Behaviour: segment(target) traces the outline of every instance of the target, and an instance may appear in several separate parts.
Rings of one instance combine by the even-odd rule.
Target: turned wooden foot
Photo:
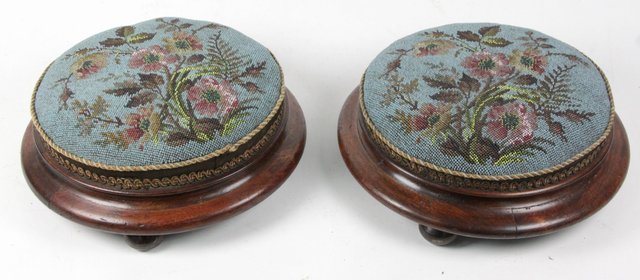
[[[133,248],[142,252],[148,251],[158,246],[163,240],[163,236],[145,236],[125,235],[125,239],[128,245]]]
[[[445,232],[423,225],[419,225],[419,230],[421,234],[426,240],[435,245],[444,246],[449,244],[457,239],[457,235]]]

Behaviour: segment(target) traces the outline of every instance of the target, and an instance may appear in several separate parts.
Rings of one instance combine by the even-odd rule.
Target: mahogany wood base
[[[97,191],[86,187],[87,182],[60,166],[50,154],[37,148],[35,142],[35,131],[31,124],[27,127],[22,144],[21,155],[24,174],[33,191],[45,205],[70,220],[104,231],[124,235],[128,245],[144,252],[156,246],[162,241],[162,236],[194,230],[220,220],[226,219],[244,211],[262,201],[279,187],[293,171],[302,156],[306,135],[306,128],[303,114],[293,95],[288,92],[286,105],[288,109],[284,130],[277,137],[264,153],[242,168],[221,178],[199,182],[203,187],[194,191],[162,196],[127,196]]]
[[[456,235],[479,238],[496,239],[512,239],[538,236],[550,233],[580,221],[596,212],[612,198],[622,184],[628,168],[629,160],[629,146],[625,130],[618,117],[616,117],[610,141],[602,158],[548,189],[522,195],[507,195],[500,197],[483,197],[449,191],[444,187],[418,177],[390,161],[372,142],[366,133],[358,103],[358,90],[357,87],[344,104],[338,124],[338,136],[341,153],[349,169],[358,182],[373,196],[383,204],[402,215],[420,224],[420,231],[425,238],[434,244],[445,245],[454,240]]]

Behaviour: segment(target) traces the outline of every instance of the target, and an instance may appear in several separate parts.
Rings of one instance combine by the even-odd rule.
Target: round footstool
[[[142,251],[155,247],[164,235],[190,231],[239,213],[262,201],[282,184],[295,168],[303,151],[305,140],[305,124],[303,114],[293,95],[285,88],[281,68],[269,50],[250,38],[228,27],[214,23],[175,18],[161,18],[102,32],[79,43],[50,64],[36,85],[31,104],[32,120],[25,133],[22,145],[22,162],[26,178],[36,195],[49,207],[63,216],[76,222],[102,230],[126,236],[130,245]]]
[[[418,32],[396,41],[380,53],[367,68],[360,84],[348,98],[340,116],[338,132],[340,147],[344,159],[355,178],[371,195],[390,208],[420,225],[420,233],[435,245],[449,244],[458,235],[481,238],[504,239],[522,238],[543,235],[575,223],[593,214],[609,201],[623,182],[629,164],[629,147],[624,127],[615,113],[609,83],[598,66],[578,50],[545,34],[524,28],[494,24],[453,24]]]

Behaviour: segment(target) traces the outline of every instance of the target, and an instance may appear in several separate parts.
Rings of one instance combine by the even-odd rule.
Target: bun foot
[[[163,240],[163,236],[144,236],[126,235],[125,238],[127,244],[131,247],[139,251],[144,252],[148,251],[158,246]]]
[[[445,232],[423,225],[419,225],[419,230],[421,234],[426,240],[435,245],[440,246],[444,246],[449,244],[457,239],[457,235]]]

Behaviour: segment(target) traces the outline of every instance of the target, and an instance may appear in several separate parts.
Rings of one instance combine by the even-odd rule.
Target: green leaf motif
[[[534,155],[534,153],[524,150],[516,150],[511,152],[504,154],[498,158],[499,159],[494,162],[494,165],[501,166],[513,163],[518,163],[526,161],[525,157]]]
[[[503,38],[497,37],[489,37],[487,38],[483,38],[481,42],[482,44],[493,47],[504,47],[509,45],[513,43]]]
[[[221,33],[219,32],[208,40],[206,49],[208,53],[208,57],[211,65],[215,66],[218,70],[223,78],[229,80],[235,80],[239,78],[242,69],[243,69],[249,65],[247,56],[240,54],[238,49],[233,48],[230,44],[221,38]]]
[[[104,114],[105,114],[108,109],[109,105],[106,101],[102,96],[97,96],[96,100],[94,102],[90,107],[90,109],[92,113],[92,115],[96,116],[100,116]]]
[[[151,33],[143,32],[131,36],[127,38],[127,42],[132,44],[136,44],[140,43],[153,39],[156,34],[157,33]]]
[[[87,101],[73,100],[71,106],[77,115],[77,122],[76,127],[80,129],[80,136],[85,136],[90,135],[98,122],[95,120],[103,120],[102,126],[106,127],[110,122],[118,125],[122,123],[120,119],[110,120],[105,114],[110,106],[102,96],[97,96],[94,102],[90,104]]]
[[[251,115],[248,113],[240,113],[242,114],[237,114],[235,115],[224,124],[224,127],[221,134],[222,136],[226,136],[230,134],[238,127],[245,122],[244,117]]]

